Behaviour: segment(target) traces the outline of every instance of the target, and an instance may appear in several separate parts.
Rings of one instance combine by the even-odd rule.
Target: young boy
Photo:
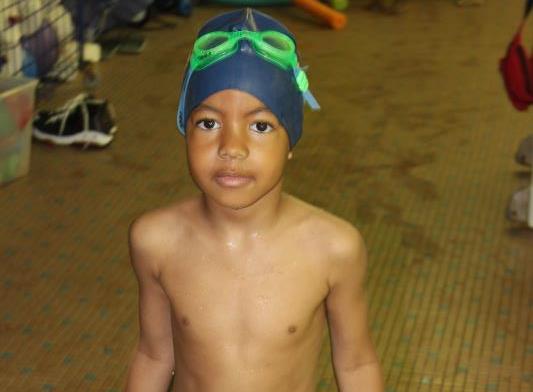
[[[192,52],[182,89],[177,124],[186,137],[187,155],[191,175],[202,195],[145,214],[135,221],[130,230],[131,259],[139,284],[140,337],[130,369],[126,391],[167,391],[174,370],[173,392],[310,392],[316,389],[318,359],[327,321],[330,329],[335,374],[340,392],[373,392],[384,391],[378,361],[367,330],[367,312],[363,289],[367,259],[364,245],[359,232],[348,223],[282,192],[283,170],[301,133],[303,101],[317,106],[307,88],[305,73],[298,66],[293,37],[283,25],[262,13],[248,9],[224,14],[209,21],[201,30]]]

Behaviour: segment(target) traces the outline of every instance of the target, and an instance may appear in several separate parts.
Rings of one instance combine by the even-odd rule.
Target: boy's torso
[[[169,299],[172,314],[175,366],[174,392],[203,391],[243,391],[310,392],[315,390],[317,362],[324,334],[326,317],[324,301],[328,293],[328,251],[330,234],[321,230],[333,227],[326,213],[290,198],[294,213],[286,217],[277,230],[263,237],[259,234],[237,244],[214,238],[208,229],[195,221],[197,203],[189,202],[172,208],[187,221],[186,230],[177,230],[175,237],[169,229],[166,253],[167,257],[161,258],[159,280]]]

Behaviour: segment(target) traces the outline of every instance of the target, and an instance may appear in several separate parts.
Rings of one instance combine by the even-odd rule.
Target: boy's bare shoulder
[[[364,241],[358,229],[349,222],[329,212],[294,197],[290,196],[292,205],[299,222],[298,226],[302,228],[301,232],[306,236],[307,243],[312,243],[330,256],[330,260],[351,260],[365,250]]]
[[[130,227],[129,236],[131,246],[140,250],[153,252],[164,251],[170,247],[175,241],[181,240],[191,232],[191,229],[194,211],[198,203],[197,198],[192,198],[176,202],[169,205],[145,212],[134,220]]]

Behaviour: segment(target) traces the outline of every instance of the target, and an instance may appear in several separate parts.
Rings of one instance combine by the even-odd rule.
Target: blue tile
[[[84,378],[86,381],[90,381],[91,382],[96,380],[96,375],[93,373],[86,373],[84,377]]]
[[[65,327],[72,324],[72,322],[70,318],[66,318],[62,320],[61,324],[64,328]]]
[[[501,365],[503,361],[502,357],[500,356],[493,356],[491,359],[491,364],[494,365]]]
[[[406,344],[410,342],[412,337],[409,335],[403,335],[401,338],[401,342]]]
[[[29,367],[25,367],[21,369],[20,373],[23,375],[28,375],[32,373],[33,369]]]
[[[101,319],[107,319],[109,312],[107,308],[101,308],[99,314]]]
[[[433,351],[430,351],[428,354],[428,358],[433,359],[431,360],[436,360],[439,356],[437,352]]]
[[[49,341],[44,341],[42,345],[43,349],[47,351],[51,351],[52,347],[53,347],[53,343]]]
[[[15,248],[11,248],[9,247],[5,249],[3,253],[5,257],[11,257],[16,255],[17,254],[17,250]]]
[[[459,365],[456,370],[456,373],[468,373],[468,367],[463,365]]]
[[[27,336],[31,335],[33,330],[32,327],[32,326],[27,325],[22,328],[22,334]]]
[[[94,335],[91,333],[86,332],[82,334],[81,333],[81,338],[83,341],[87,341],[92,339]]]
[[[12,358],[14,356],[12,352],[6,352],[8,351],[0,353],[0,358],[4,360],[8,360]]]
[[[13,283],[12,279],[8,278],[5,278],[3,281],[4,288],[8,289],[12,287]]]

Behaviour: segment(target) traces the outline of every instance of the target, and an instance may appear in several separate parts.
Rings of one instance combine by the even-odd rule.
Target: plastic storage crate
[[[29,170],[31,145],[32,121],[34,109],[35,95],[35,90],[38,83],[37,79],[19,78],[4,78],[0,77],[0,185],[27,174]]]

